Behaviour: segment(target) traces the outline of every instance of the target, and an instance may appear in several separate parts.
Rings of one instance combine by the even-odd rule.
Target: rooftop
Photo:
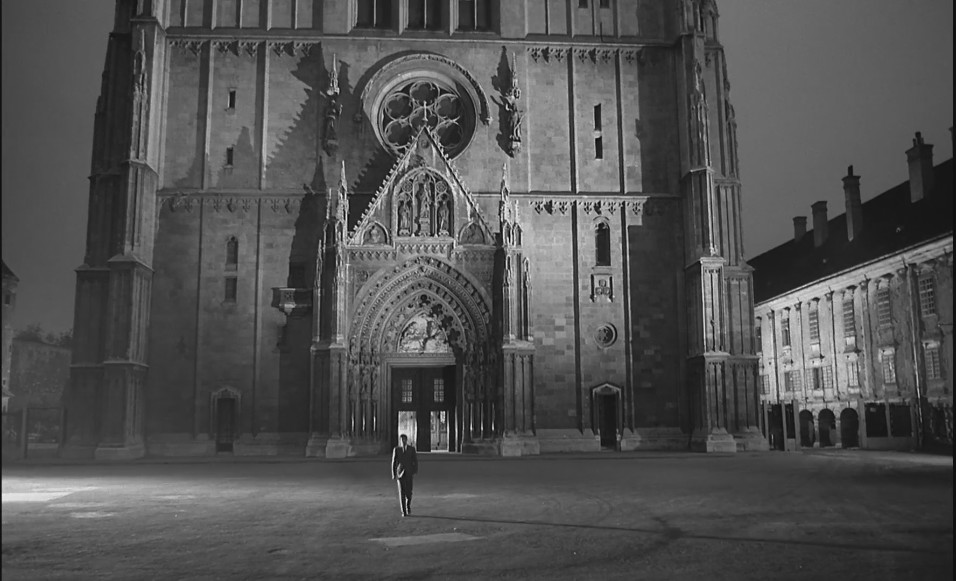
[[[821,245],[815,248],[812,229],[797,240],[791,240],[747,261],[755,269],[753,277],[755,302],[759,303],[784,294],[807,284],[916,245],[953,233],[953,158],[934,166],[935,184],[933,194],[916,202],[911,202],[909,181],[904,182],[862,204],[862,230],[853,241],[848,240],[846,213],[841,214],[829,220],[827,240]]]

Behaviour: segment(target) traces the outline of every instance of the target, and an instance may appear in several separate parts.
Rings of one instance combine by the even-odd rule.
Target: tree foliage
[[[15,338],[21,340],[39,342],[64,347],[70,347],[72,343],[72,330],[65,331],[58,334],[45,331],[39,323],[33,323],[17,331]]]

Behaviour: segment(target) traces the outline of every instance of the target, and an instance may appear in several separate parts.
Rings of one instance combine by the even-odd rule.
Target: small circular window
[[[416,79],[394,87],[382,98],[378,113],[377,128],[380,137],[386,146],[397,153],[403,153],[422,127],[428,127],[436,136],[448,157],[455,157],[464,149],[472,135],[474,127],[474,116],[466,103],[454,89],[434,79]]]
[[[607,323],[600,326],[595,332],[594,337],[599,347],[605,348],[614,344],[617,339],[617,330],[612,324]]]

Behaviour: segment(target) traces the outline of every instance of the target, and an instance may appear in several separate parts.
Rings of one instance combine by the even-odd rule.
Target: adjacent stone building
[[[704,0],[119,0],[96,115],[86,258],[77,271],[76,315],[66,454],[104,458],[173,455],[292,453],[334,457],[381,453],[406,432],[421,450],[514,455],[571,450],[688,448],[711,451],[767,448],[760,430],[750,269],[742,258],[736,124],[714,2]]]
[[[953,159],[933,166],[932,149],[918,133],[908,151],[909,180],[862,203],[860,178],[850,166],[843,180],[846,212],[828,219],[826,201],[813,204],[812,231],[808,232],[806,217],[794,218],[794,239],[753,258],[757,332],[760,354],[761,398],[765,412],[765,427],[772,446],[778,449],[815,446],[865,447],[874,449],[953,448]]]
[[[13,321],[16,308],[16,296],[19,279],[8,267],[4,262],[0,261],[2,268],[2,282],[3,302],[2,321],[3,325],[2,334],[2,347],[3,351],[2,360],[2,410],[6,414],[9,400],[12,395],[9,389],[12,347],[14,332]]]

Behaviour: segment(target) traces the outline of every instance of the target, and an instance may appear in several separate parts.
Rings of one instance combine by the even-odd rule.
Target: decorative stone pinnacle
[[[331,97],[337,97],[340,91],[338,81],[337,55],[334,52],[333,56],[332,67],[330,75],[329,87],[327,93]]]

